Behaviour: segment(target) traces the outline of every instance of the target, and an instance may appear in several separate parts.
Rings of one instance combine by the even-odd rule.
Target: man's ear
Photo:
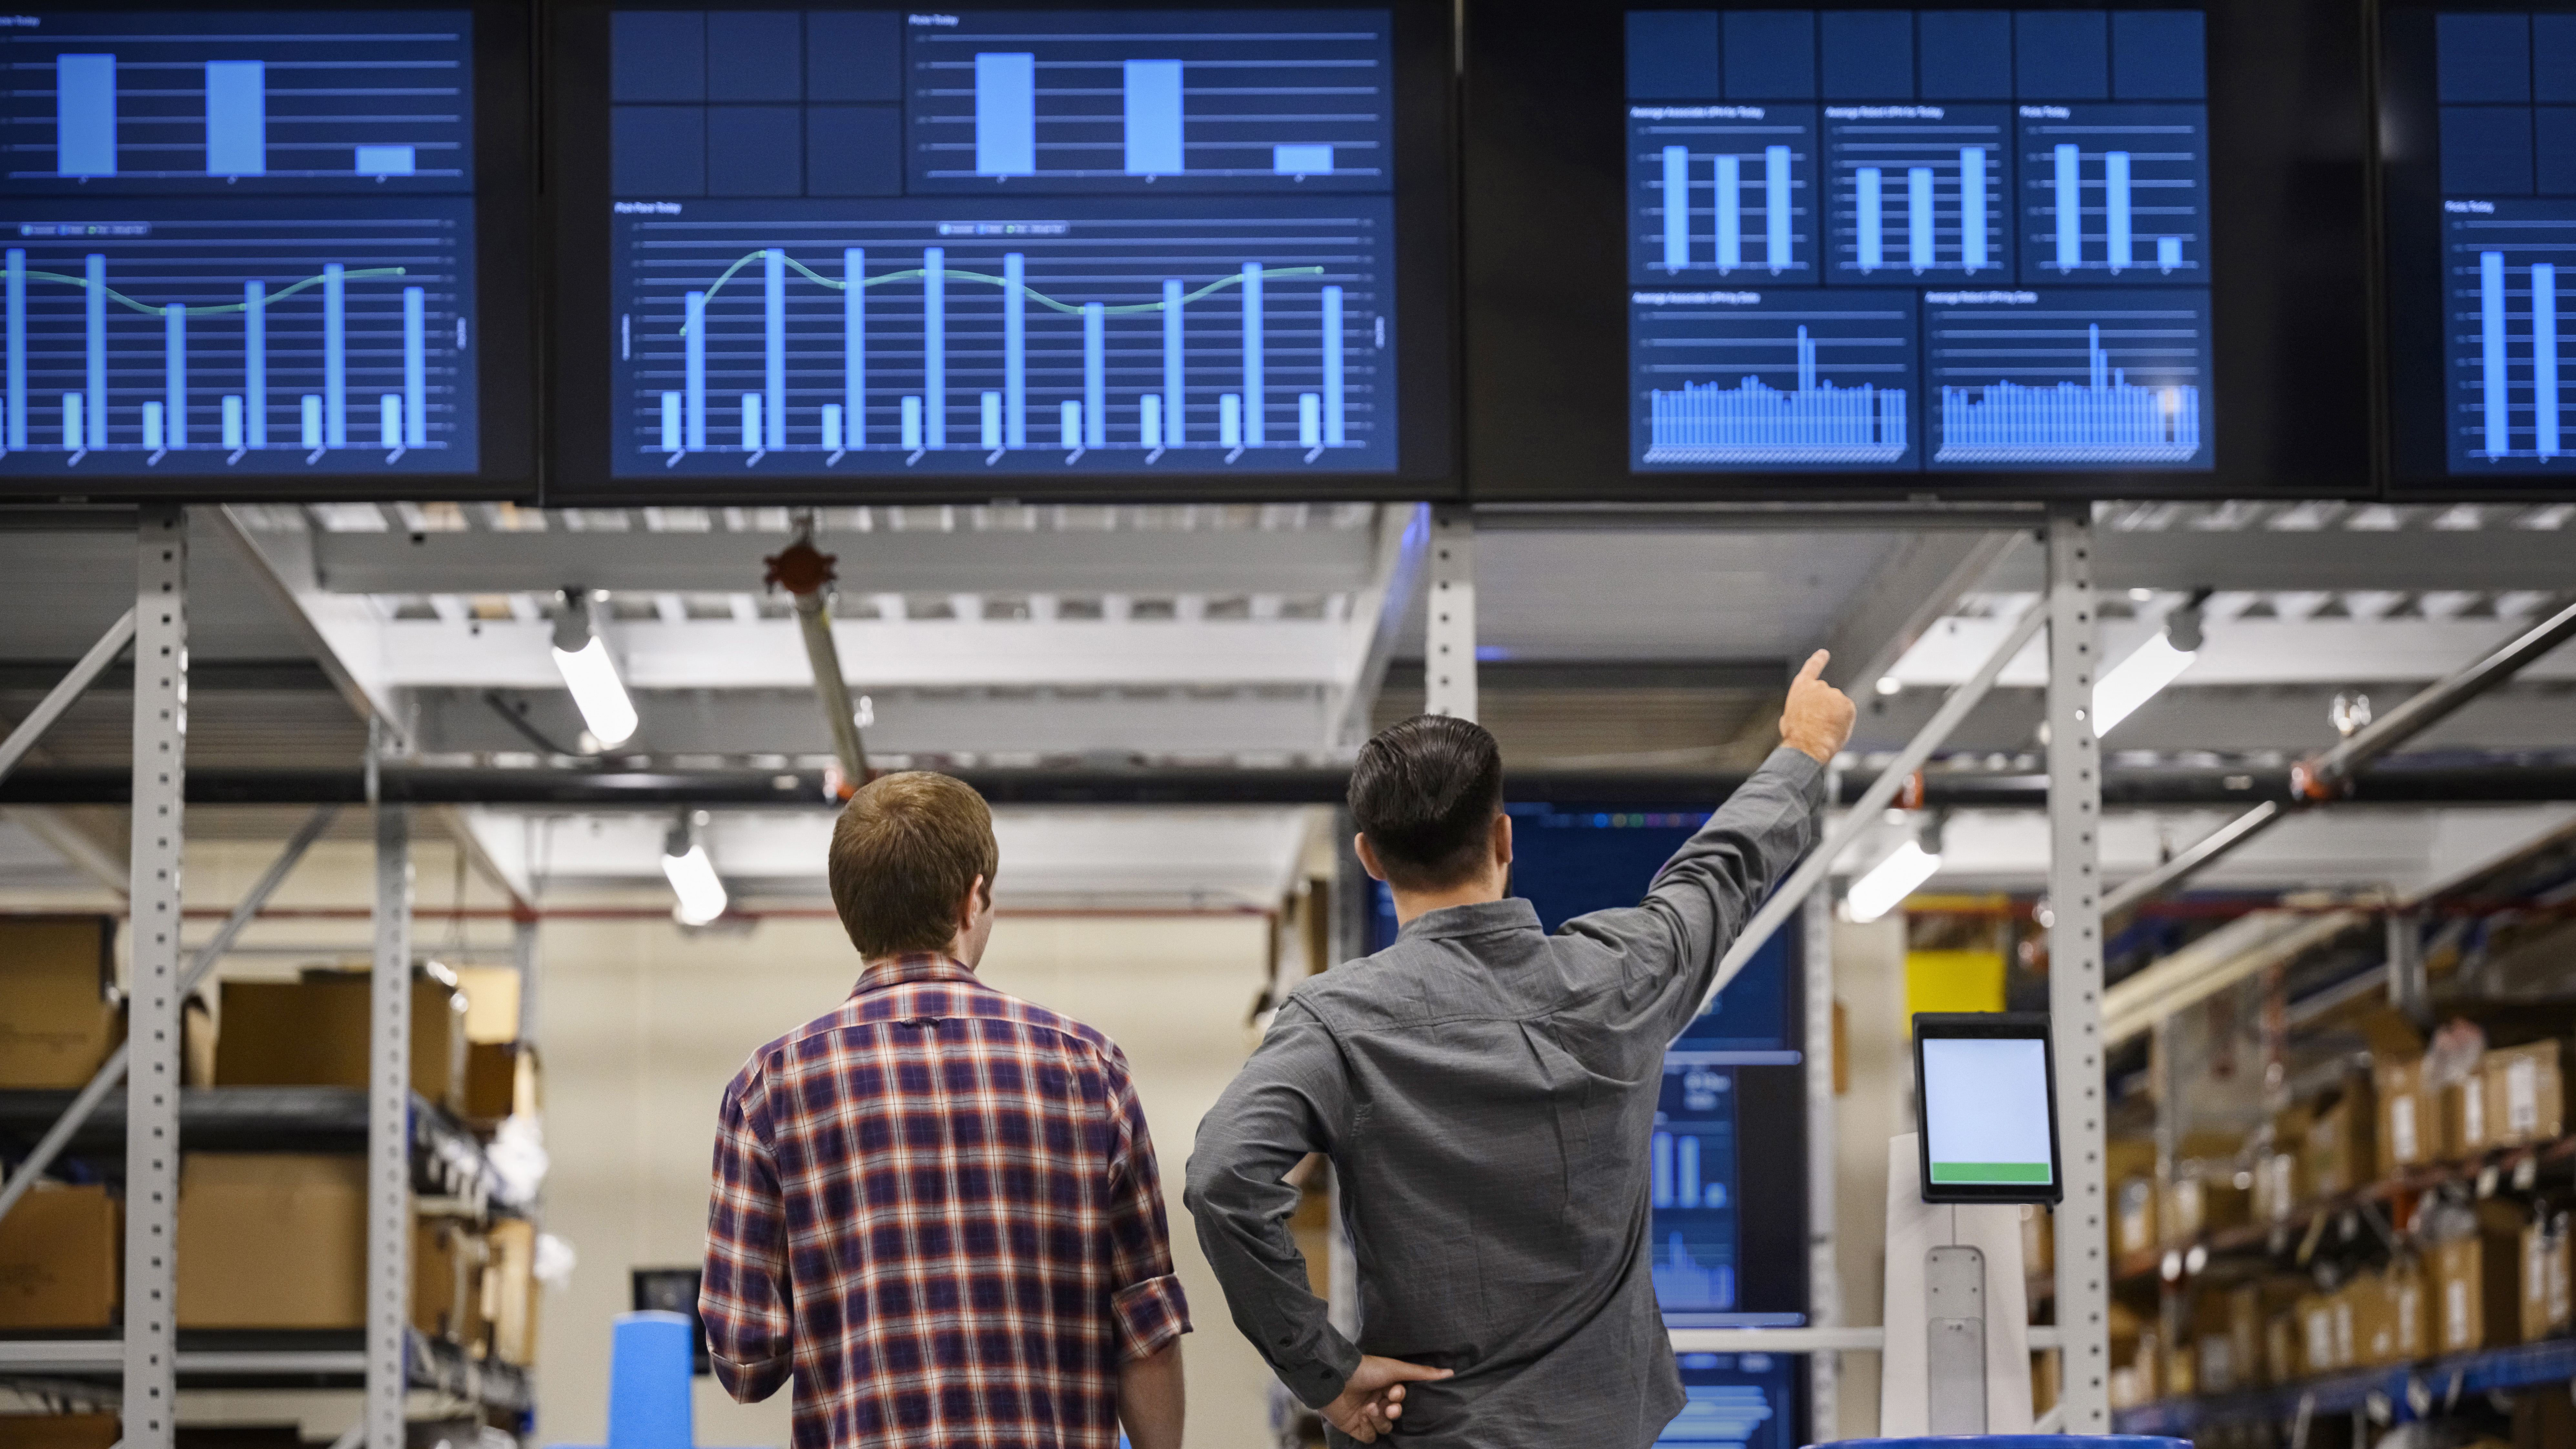
[[[974,879],[958,907],[957,924],[961,932],[972,931],[977,915],[990,904],[990,888],[986,877],[979,873]]]
[[[1355,851],[1366,873],[1371,879],[1381,882],[1386,881],[1387,877],[1383,868],[1364,833],[1355,833],[1354,838]]]

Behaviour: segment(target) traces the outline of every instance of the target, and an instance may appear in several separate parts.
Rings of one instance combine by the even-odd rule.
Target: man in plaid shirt
[[[1170,1251],[1155,1156],[1123,1054],[1100,1032],[982,985],[973,974],[989,940],[998,851],[985,801],[947,776],[902,772],[863,787],[837,822],[827,868],[835,906],[865,963],[852,996],[834,1011],[759,1049],[725,1091],[720,1115],[701,1306],[716,1375],[738,1402],[763,1400],[795,1376],[793,1445],[1005,1449],[1113,1449],[1122,1426],[1135,1449],[1179,1449],[1184,1409],[1179,1337],[1191,1327]]]

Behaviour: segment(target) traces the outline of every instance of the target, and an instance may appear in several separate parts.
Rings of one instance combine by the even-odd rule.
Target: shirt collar
[[[1400,929],[1398,940],[1448,939],[1492,934],[1516,930],[1540,930],[1540,922],[1532,904],[1523,898],[1508,898],[1498,901],[1467,904],[1438,909],[1420,915]]]
[[[977,979],[969,968],[940,952],[904,954],[867,963],[851,994],[856,997],[902,985],[927,981],[973,982]]]

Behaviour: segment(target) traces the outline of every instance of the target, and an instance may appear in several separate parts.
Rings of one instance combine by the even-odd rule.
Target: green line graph
[[[705,291],[704,300],[711,305],[721,288],[745,266],[763,257],[769,248],[751,250],[731,263]],[[944,267],[938,272],[942,279],[983,283],[1006,289],[1013,285],[1004,276]],[[1060,314],[1080,317],[1084,304],[1063,302],[1020,283],[1017,289],[1028,298]],[[781,256],[784,265],[820,285],[836,291],[848,291],[849,282],[824,276],[792,256]],[[915,267],[866,278],[858,284],[865,289],[899,281],[924,279],[931,274],[925,268]],[[1182,306],[1244,281],[1241,273],[1231,273],[1180,297]],[[1161,312],[1167,302],[1157,301],[1101,307],[1104,316]],[[1264,274],[1271,278],[1322,276],[1326,270],[1320,266],[1283,267]],[[688,328],[684,321],[679,334],[686,337]]]
[[[141,302],[117,290],[101,286],[104,297],[132,311],[149,316],[167,316],[170,305],[157,306]],[[85,290],[89,284],[86,277],[30,268],[23,273],[28,279],[61,283]],[[272,304],[328,280],[324,274],[317,274],[291,284],[263,297],[263,305]],[[355,280],[405,276],[407,268],[396,266],[344,270],[344,280]],[[226,304],[188,305],[187,315],[196,316],[246,311],[247,301]]]

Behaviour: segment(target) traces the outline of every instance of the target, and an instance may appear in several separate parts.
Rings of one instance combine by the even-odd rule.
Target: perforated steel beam
[[[1435,509],[1429,548],[1430,580],[1425,648],[1425,713],[1473,720],[1477,717],[1476,605],[1474,517],[1464,506]]]
[[[367,1184],[367,1269],[364,1419],[367,1449],[405,1449],[406,1350],[409,1324],[410,1184],[409,1148],[412,869],[409,806],[381,804],[376,807],[375,950],[372,975]]]
[[[2047,536],[2049,655],[2047,702],[2050,821],[2050,995],[2065,1194],[2056,1211],[2056,1313],[2063,1336],[2061,1403],[2066,1433],[2101,1434],[2110,1432],[2108,1320],[2110,1273],[2105,1145],[2105,1083],[2100,1025],[2103,968],[2099,866],[2101,798],[2100,753],[2092,722],[2092,698],[2098,671],[2091,523],[2086,511],[2071,509],[2052,514]]]
[[[187,662],[187,529],[184,509],[154,506],[140,511],[135,607],[128,1029],[125,1296],[123,1347],[123,1449],[170,1449],[174,1439],[176,1374],[175,1225],[180,1157],[182,872]]]

